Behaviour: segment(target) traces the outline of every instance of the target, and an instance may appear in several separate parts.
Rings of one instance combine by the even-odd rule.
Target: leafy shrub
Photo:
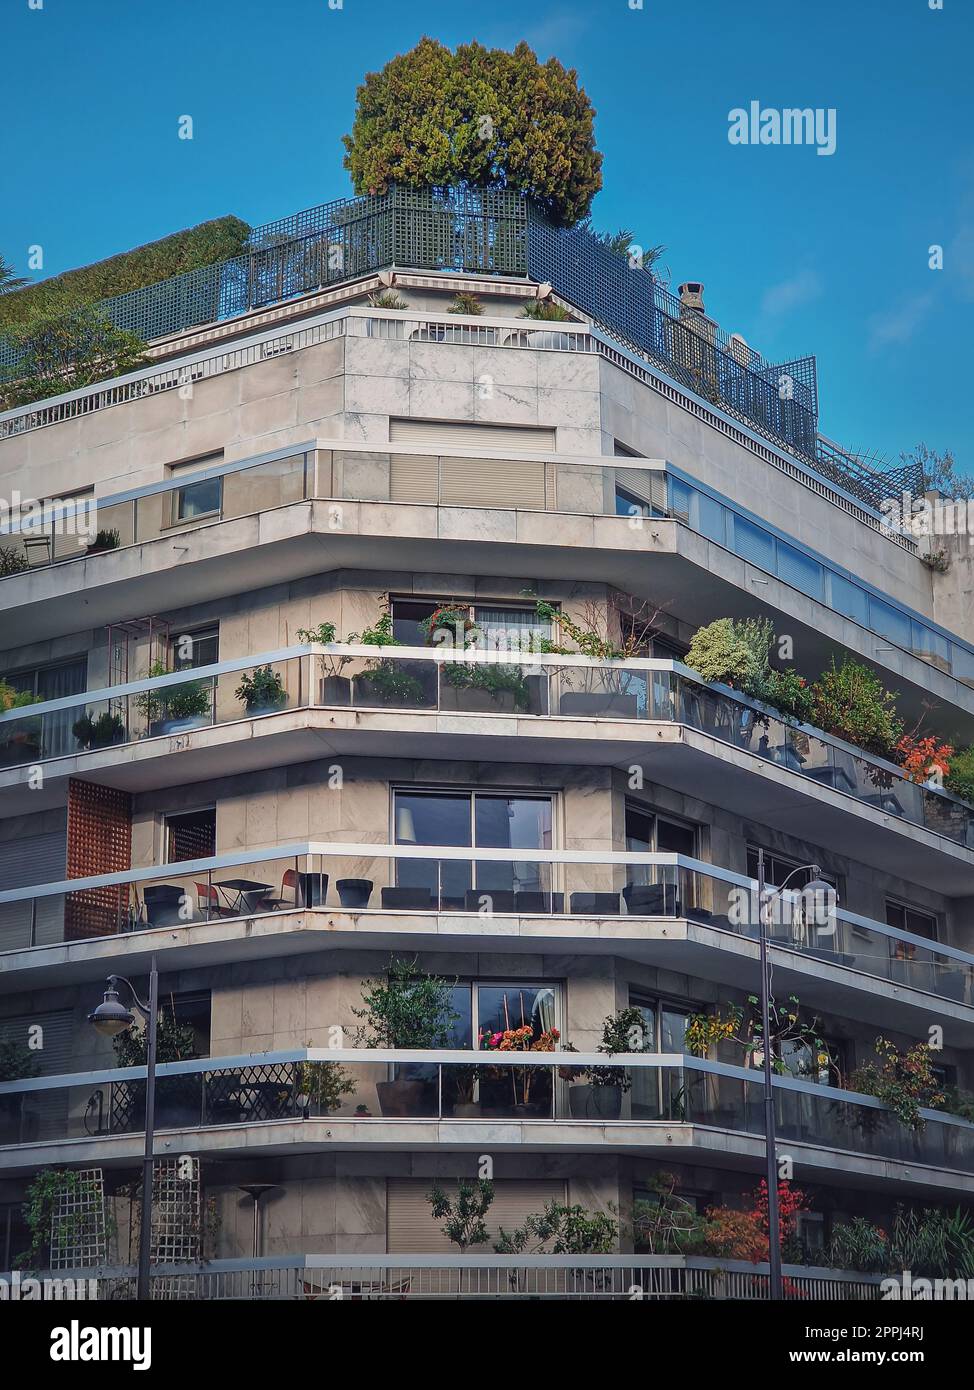
[[[280,675],[269,664],[256,667],[252,675],[245,675],[235,692],[236,698],[242,702],[248,712],[256,710],[280,710],[286,705],[287,697]]]
[[[145,363],[144,344],[135,334],[118,328],[94,306],[61,304],[52,306],[10,326],[5,334],[16,358],[16,366],[7,369],[0,385],[0,408],[7,409],[75,390],[134,370]]]
[[[418,957],[411,960],[391,958],[388,967],[388,978],[380,981],[367,980],[363,989],[363,1009],[352,1009],[354,1016],[364,1021],[355,1029],[356,1045],[374,1048],[407,1049],[427,1049],[448,1046],[451,1025],[460,1017],[451,1004],[451,994],[456,982],[418,971]]]
[[[832,1268],[880,1274],[890,1268],[890,1248],[889,1237],[883,1229],[862,1217],[855,1217],[851,1221],[835,1227],[828,1253],[829,1262]]]
[[[22,572],[28,568],[28,563],[26,557],[22,552],[5,547],[0,547],[0,578]]]
[[[528,45],[521,41],[512,52],[486,48],[476,42],[458,46],[455,53],[426,36],[411,51],[396,56],[378,72],[368,74],[359,90],[352,132],[342,138],[346,148],[345,164],[358,194],[385,192],[392,182],[413,187],[442,187],[458,183],[518,190],[531,196],[554,221],[570,226],[584,217],[601,185],[601,156],[594,146],[593,109],[575,74],[553,58],[542,65]]]
[[[562,306],[550,300],[532,300],[527,303],[522,310],[521,317],[538,321],[545,321],[562,322],[571,321],[572,315]]]
[[[251,228],[235,216],[225,216],[173,234],[148,244],[0,296],[0,329],[6,330],[31,318],[45,315],[67,301],[90,303],[149,286],[183,273],[237,256],[243,251]]]
[[[484,312],[484,306],[477,296],[469,292],[457,292],[447,311],[451,314],[470,316],[482,316]]]
[[[802,723],[808,722],[813,716],[813,699],[811,687],[804,677],[792,668],[781,669],[769,668],[758,680],[750,693],[783,714]]]
[[[813,722],[826,731],[881,756],[891,756],[903,733],[903,724],[896,712],[894,694],[887,690],[877,675],[868,667],[847,657],[837,667],[835,659],[812,688],[814,704]]]
[[[767,670],[767,655],[771,640],[770,633],[762,655],[760,638],[755,628],[728,618],[721,618],[699,629],[692,638],[685,663],[699,673],[705,681],[723,684],[744,691],[750,691],[759,685]]]
[[[920,1113],[921,1107],[936,1108],[942,1105],[945,1097],[932,1067],[932,1054],[927,1044],[918,1043],[902,1054],[889,1039],[878,1037],[874,1045],[877,1061],[869,1060],[855,1068],[849,1079],[849,1089],[880,1099],[896,1116],[905,1127],[920,1132],[925,1128],[925,1120]]]
[[[974,745],[954,752],[950,762],[950,769],[945,781],[945,787],[956,795],[968,801],[974,802]]]

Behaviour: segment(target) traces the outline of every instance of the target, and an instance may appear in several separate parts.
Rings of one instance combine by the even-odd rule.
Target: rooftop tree
[[[573,70],[566,70],[555,57],[542,64],[523,40],[512,52],[486,48],[476,42],[458,46],[455,53],[427,36],[414,49],[394,58],[378,72],[368,74],[357,95],[357,107],[351,134],[344,136],[345,162],[357,193],[382,193],[393,183],[415,186],[441,186],[462,182],[478,186],[513,188],[533,197],[556,223],[572,226],[585,217],[601,184],[601,156],[594,144],[593,109]]]

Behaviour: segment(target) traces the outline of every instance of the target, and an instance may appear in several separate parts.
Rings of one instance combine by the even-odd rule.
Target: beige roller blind
[[[440,1229],[441,1223],[433,1219],[426,1195],[436,1184],[451,1197],[456,1191],[456,1180],[430,1179],[389,1179],[387,1185],[387,1248],[389,1253],[459,1253]],[[529,1214],[540,1213],[548,1201],[563,1203],[566,1199],[565,1181],[548,1180],[502,1181],[494,1182],[494,1200],[485,1219],[490,1238],[489,1245],[475,1247],[475,1252],[493,1253],[492,1247],[502,1225],[508,1231],[522,1224]]]
[[[554,428],[481,424],[408,419],[390,419],[390,440],[394,442],[424,445],[442,452],[452,447],[546,451],[554,451],[556,443]]]
[[[541,510],[545,508],[545,463],[522,460],[501,461],[443,457],[440,462],[440,501],[442,505],[464,505],[506,508],[528,508]]]
[[[662,473],[625,467],[615,467],[615,475],[617,484],[640,499],[662,510],[666,510],[666,496],[665,479]]]
[[[437,456],[421,455],[394,455],[390,456],[390,496],[393,501],[412,503],[436,503],[438,499],[439,485],[438,481],[439,463]]]

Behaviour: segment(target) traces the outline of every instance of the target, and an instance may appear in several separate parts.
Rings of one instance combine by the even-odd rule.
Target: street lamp
[[[150,1260],[156,1065],[157,1043],[158,975],[155,956],[150,961],[148,1002],[143,1002],[131,982],[122,976],[109,975],[103,1001],[88,1016],[88,1020],[102,1036],[113,1037],[131,1027],[135,1021],[135,1014],[121,1003],[117,987],[121,982],[130,990],[134,1006],[146,1021],[147,1032],[145,1126],[137,1296],[141,1302],[150,1299]]]
[[[779,1301],[783,1296],[774,1102],[772,1083],[773,1072],[770,1027],[771,980],[768,946],[766,905],[769,909],[772,901],[781,895],[795,874],[811,872],[812,876],[803,889],[804,895],[812,895],[816,902],[821,901],[819,894],[827,894],[834,902],[836,895],[834,887],[822,879],[820,865],[814,864],[796,867],[772,893],[767,892],[763,849],[758,849],[758,909],[761,979],[761,997],[766,1154],[766,1179],[768,1207],[770,1298]]]

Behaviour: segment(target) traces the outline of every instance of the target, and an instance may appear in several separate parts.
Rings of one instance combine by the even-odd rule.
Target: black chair
[[[620,915],[620,902],[618,893],[598,892],[572,892],[570,900],[572,913],[597,916]]]
[[[384,909],[428,911],[432,909],[434,904],[433,896],[429,889],[419,887],[399,886],[390,886],[381,888],[381,904]]]
[[[186,891],[177,885],[165,884],[146,885],[143,891],[143,897],[146,911],[147,925],[151,927],[171,925],[183,923],[187,920],[185,913],[181,916],[180,911]]]
[[[559,892],[530,891],[518,891],[515,896],[515,909],[518,914],[533,915],[541,915],[551,913],[562,913],[564,909],[564,895]]]
[[[467,889],[465,897],[465,910],[471,912],[480,912],[485,905],[493,914],[513,914],[516,910],[516,896],[513,890],[499,890],[482,887],[474,889]]]
[[[679,916],[679,905],[675,887],[662,883],[645,885],[627,884],[622,891],[629,915],[650,916]]]

